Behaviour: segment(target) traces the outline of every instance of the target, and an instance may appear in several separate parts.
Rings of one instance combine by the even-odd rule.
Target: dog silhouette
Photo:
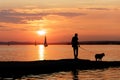
[[[99,53],[101,54],[95,54],[95,57],[96,61],[102,61],[102,58],[106,55],[103,53]]]

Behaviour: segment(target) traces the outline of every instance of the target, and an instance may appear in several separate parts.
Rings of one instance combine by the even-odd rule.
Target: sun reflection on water
[[[44,45],[39,45],[39,60],[44,60]]]

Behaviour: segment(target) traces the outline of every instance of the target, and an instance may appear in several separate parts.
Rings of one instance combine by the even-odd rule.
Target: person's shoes
[[[78,58],[73,58],[76,60],[78,60]]]

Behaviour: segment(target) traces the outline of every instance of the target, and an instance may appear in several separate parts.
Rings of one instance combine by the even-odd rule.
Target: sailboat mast
[[[46,48],[48,46],[46,38],[46,34],[45,36],[44,45]]]
[[[37,44],[36,39],[35,41],[35,47]]]

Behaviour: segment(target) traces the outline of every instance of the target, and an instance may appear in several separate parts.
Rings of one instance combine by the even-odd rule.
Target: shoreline
[[[108,41],[110,40],[106,41],[102,40],[104,41],[80,41],[79,44],[84,45],[120,45],[120,41]],[[45,43],[35,42],[30,42],[28,41],[29,42],[24,42],[20,41],[22,42],[14,41],[7,41],[9,42],[0,41],[0,45],[41,45]],[[48,45],[71,45],[71,42],[49,42]]]
[[[70,71],[78,69],[79,70],[84,70],[99,69],[104,69],[112,67],[120,67],[120,61],[93,61],[82,59],[76,59],[78,60],[70,59],[62,59],[60,60],[51,60],[35,61],[0,61],[0,76],[9,76],[7,75],[12,76],[24,75],[33,74],[44,74],[56,72],[63,71]]]

